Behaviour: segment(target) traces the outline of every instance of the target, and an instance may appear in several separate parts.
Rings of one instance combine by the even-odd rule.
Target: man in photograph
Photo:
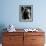
[[[29,7],[23,7],[21,8],[22,12],[22,19],[27,20],[25,19],[30,19],[31,15],[31,8]]]

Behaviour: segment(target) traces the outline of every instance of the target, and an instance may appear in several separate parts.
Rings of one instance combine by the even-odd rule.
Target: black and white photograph
[[[22,22],[29,22],[33,21],[33,6],[31,5],[20,5],[19,8],[19,20]]]

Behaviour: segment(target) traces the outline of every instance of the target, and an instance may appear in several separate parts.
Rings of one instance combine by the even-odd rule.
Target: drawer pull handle
[[[31,40],[35,40],[37,39],[33,39]]]

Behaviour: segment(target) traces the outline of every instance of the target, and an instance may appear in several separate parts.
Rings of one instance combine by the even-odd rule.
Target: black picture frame
[[[32,22],[33,20],[33,5],[19,5],[19,21],[22,22]]]

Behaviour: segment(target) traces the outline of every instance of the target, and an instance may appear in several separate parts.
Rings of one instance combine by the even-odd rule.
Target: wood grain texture
[[[5,46],[44,46],[44,34],[46,33],[42,32],[3,32],[3,40],[2,45]]]
[[[12,32],[8,33],[6,32],[5,34],[4,32],[3,41],[3,46],[23,46],[23,33],[15,33],[17,32],[13,33]]]
[[[26,32],[28,33],[24,33],[24,46],[44,46],[44,32]]]

